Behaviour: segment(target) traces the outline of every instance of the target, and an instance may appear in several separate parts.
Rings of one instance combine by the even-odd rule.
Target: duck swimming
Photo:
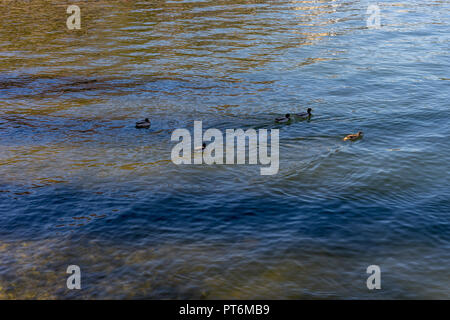
[[[291,119],[291,117],[289,113],[287,114],[283,117],[276,118],[275,121],[275,122],[280,123],[286,123],[290,121]]]
[[[146,120],[136,122],[136,128],[149,128],[150,126],[150,120],[147,118],[144,119]]]
[[[302,119],[308,119],[312,116],[311,112],[312,110],[313,109],[309,108],[308,107],[307,112],[300,113],[293,115],[297,118]]]
[[[362,133],[361,131],[356,134],[351,134],[346,136],[343,140],[346,141],[354,141],[359,139],[362,138],[363,134],[363,131]]]

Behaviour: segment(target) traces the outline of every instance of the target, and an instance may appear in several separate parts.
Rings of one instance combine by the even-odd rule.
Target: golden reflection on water
[[[113,157],[104,157],[111,152],[111,148],[104,148],[96,147],[86,152],[81,145],[53,144],[46,145],[16,146],[12,147],[6,146],[0,146],[0,166],[4,173],[1,180],[5,183],[33,185],[37,187],[41,187],[59,183],[69,183],[77,174],[84,179],[92,180],[94,174],[98,184],[102,177],[115,178],[121,180],[126,177],[132,179],[144,174],[150,176],[158,174],[161,166],[166,167],[172,164],[170,159],[151,160],[147,158],[152,146],[144,146],[115,150],[123,156],[119,162]],[[82,173],[89,172],[90,178]],[[143,161],[135,161],[140,157]]]
[[[187,2],[152,2],[138,3],[134,1],[94,1],[78,2],[82,12],[82,27],[80,31],[70,31],[65,27],[67,2],[59,1],[37,1],[32,2],[14,1],[1,1],[0,6],[0,19],[9,22],[3,25],[0,40],[4,51],[10,53],[2,59],[2,71],[28,67],[35,68],[34,76],[58,77],[73,74],[88,76],[109,75],[132,69],[136,65],[158,60],[160,56],[203,56],[206,49],[219,56],[221,47],[223,52],[222,58],[242,71],[262,66],[271,61],[270,52],[270,45],[278,41],[270,37],[274,27],[273,22],[258,18],[254,14],[276,11],[278,5],[261,1],[228,1],[211,3]],[[294,37],[287,43],[280,43],[279,49],[300,46],[329,34],[310,30],[304,37]],[[328,0],[328,4],[311,7],[296,7],[293,11],[302,11],[305,17],[328,15],[334,11]],[[177,64],[164,64],[165,68],[159,70],[164,74],[176,74],[179,68],[192,69],[201,64]],[[254,45],[264,51],[251,50],[246,58],[241,49],[250,48]],[[279,32],[296,32],[295,28],[279,25]],[[104,52],[105,66],[99,61],[98,52]],[[44,69],[55,63],[59,63],[59,68],[52,68],[51,73]],[[221,65],[214,62],[211,66],[221,72]],[[331,19],[322,19],[323,24],[334,23]],[[184,37],[190,33],[196,33],[198,37]],[[260,35],[268,35],[265,40]],[[241,54],[232,55],[234,51]],[[248,18],[253,16],[257,21]]]

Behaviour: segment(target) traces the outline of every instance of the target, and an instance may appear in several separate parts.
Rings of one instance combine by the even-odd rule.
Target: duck
[[[361,131],[356,134],[351,134],[346,136],[343,140],[346,141],[354,141],[359,139],[362,138],[363,134],[363,131],[362,133]]]
[[[276,118],[275,121],[275,122],[280,123],[286,123],[290,121],[291,120],[291,116],[289,113],[287,114],[283,117]]]
[[[144,119],[144,120],[136,122],[136,128],[140,129],[141,128],[149,128],[151,123],[150,124],[150,120],[147,118]]]
[[[312,116],[311,112],[312,110],[313,109],[309,108],[308,107],[307,112],[297,113],[299,114],[294,114],[295,117],[301,119],[308,119]]]
[[[203,143],[201,147],[197,147],[193,150],[197,152],[202,151],[206,148],[206,143]]]

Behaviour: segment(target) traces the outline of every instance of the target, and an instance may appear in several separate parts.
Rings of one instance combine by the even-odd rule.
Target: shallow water
[[[450,84],[449,33],[450,3],[446,1],[380,1],[381,29],[366,28],[368,1],[204,1],[80,1],[82,29],[74,32],[66,29],[66,1],[0,1],[0,263],[0,298],[345,298],[450,298],[450,188],[449,114]],[[280,172],[275,176],[261,176],[255,165],[174,165],[170,159],[172,130],[192,127],[194,120],[202,120],[204,128],[280,128]],[[300,112],[313,107],[312,120],[277,126],[272,119],[287,112]],[[78,264],[82,271],[82,291],[66,290],[67,265]],[[366,289],[366,267],[373,264],[382,267],[382,290]],[[150,130],[136,130],[133,122],[147,116],[153,120]],[[344,143],[343,136],[362,130],[366,134],[359,142]]]

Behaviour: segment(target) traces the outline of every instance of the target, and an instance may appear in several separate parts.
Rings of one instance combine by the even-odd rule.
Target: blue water
[[[82,27],[79,31],[66,30],[65,2],[19,1],[0,3],[0,19],[7,22],[0,34],[0,299],[28,298],[155,298],[386,299],[450,299],[450,186],[449,115],[450,84],[449,31],[449,1],[380,1],[381,29],[366,28],[368,1],[203,1],[122,1],[81,3]],[[172,131],[192,127],[195,120],[201,120],[205,129],[280,129],[280,171],[274,176],[260,176],[260,165],[175,165],[170,161]],[[310,106],[313,110],[312,120],[280,125],[272,121],[281,114],[305,111]],[[66,267],[72,263],[81,266],[82,291],[66,289]],[[367,290],[368,265],[381,266],[381,290]],[[150,130],[135,130],[134,123],[147,116],[153,121]],[[352,143],[341,141],[345,135],[363,130],[364,138]]]

